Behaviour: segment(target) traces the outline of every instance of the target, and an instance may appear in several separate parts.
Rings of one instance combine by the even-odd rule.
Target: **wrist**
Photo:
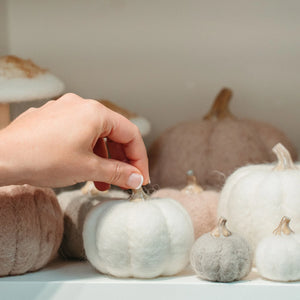
[[[2,129],[0,132],[0,186],[10,185],[17,184],[24,184],[26,181],[23,175],[23,171],[19,169],[18,157],[16,149],[18,149],[17,141],[10,135],[7,129]]]

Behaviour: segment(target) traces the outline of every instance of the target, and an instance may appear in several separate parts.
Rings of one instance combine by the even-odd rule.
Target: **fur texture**
[[[239,169],[232,174],[228,179],[221,193],[218,211],[218,215],[225,217],[228,221],[228,226],[235,232],[245,237],[254,249],[262,238],[267,237],[274,229],[284,215],[289,216],[292,220],[291,224],[295,231],[300,231],[300,169],[290,169],[278,171],[273,171],[274,165],[257,165],[253,166],[247,166]]]
[[[151,181],[161,187],[171,187],[180,188],[185,185],[185,180],[182,176],[186,171],[192,169],[200,183],[206,190],[209,185],[219,190],[223,185],[225,180],[233,171],[239,167],[249,164],[269,162],[274,160],[274,156],[271,152],[272,147],[279,141],[286,146],[292,155],[293,159],[297,159],[297,152],[295,148],[286,136],[280,131],[270,125],[259,122],[235,119],[224,119],[220,120],[203,120],[178,124],[164,132],[153,144],[149,151],[149,161]]]
[[[241,279],[247,275],[250,272],[252,264],[252,252],[250,247],[246,241],[235,233],[228,237],[221,236],[216,238],[209,233],[205,234],[196,241],[191,251],[190,259],[192,267],[197,274],[203,279],[211,281],[224,282],[230,282]]]
[[[89,193],[85,194],[82,193],[82,190],[77,190],[71,191],[64,192],[58,195],[58,200],[64,214],[64,231],[63,240],[60,249],[62,256],[69,258],[82,259],[86,259],[85,253],[83,245],[83,240],[82,236],[83,226],[84,221],[87,214],[94,206],[100,203],[108,200],[115,199],[124,199],[128,198],[128,194],[122,191],[116,191],[102,192],[98,191],[98,193],[94,192],[94,194]]]
[[[256,251],[256,266],[261,276],[268,279],[278,281],[293,281],[300,280],[300,234],[293,234],[287,235],[283,234],[275,237],[275,235],[264,238],[259,244]]]
[[[46,265],[57,252],[62,239],[63,229],[63,216],[55,195],[51,189],[33,187],[28,185],[20,186],[8,186],[0,188],[0,276],[15,275],[37,270]]]
[[[193,224],[194,229],[195,239],[208,232],[212,230],[216,226],[217,222],[217,209],[219,198],[219,193],[212,191],[204,191],[199,194],[187,194],[183,192],[178,190],[165,188],[153,193],[153,197],[164,198],[169,198],[173,199],[177,201],[186,209],[190,216]]]
[[[191,220],[185,209],[178,203],[171,199],[152,199],[141,202],[123,201],[110,201],[97,206],[92,209],[85,220],[83,232],[84,245],[87,257],[90,262],[96,269],[105,274],[109,274],[118,277],[126,277],[149,278],[173,275],[181,271],[188,263],[190,250],[194,241],[194,234]]]

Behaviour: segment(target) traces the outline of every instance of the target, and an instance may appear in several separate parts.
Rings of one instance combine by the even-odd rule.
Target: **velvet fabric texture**
[[[64,214],[64,234],[60,249],[60,254],[66,258],[78,259],[82,260],[87,258],[84,251],[82,234],[84,221],[88,213],[95,205],[113,199],[115,200],[128,198],[128,194],[122,191],[116,190],[105,192],[101,192],[95,189],[93,183],[89,192],[89,190],[85,193],[81,190],[68,191],[60,193],[58,196],[58,200]],[[85,188],[90,187],[86,185]]]
[[[236,169],[242,166],[249,164],[263,163],[272,161],[275,157],[271,152],[272,147],[280,141],[290,152],[293,159],[297,159],[297,152],[295,148],[283,132],[272,126],[265,123],[240,119],[232,115],[227,107],[231,96],[231,91],[227,89],[223,89],[219,94],[210,112],[201,120],[192,121],[178,124],[162,133],[151,146],[149,152],[149,158],[150,176],[152,183],[157,184],[161,187],[172,187],[179,188],[183,187],[185,183],[182,175],[188,170],[192,169],[199,181],[200,185],[206,189],[211,186],[220,191],[227,177]]]
[[[62,239],[63,229],[63,216],[55,194],[51,189],[34,187],[29,185],[14,185],[10,186],[0,187],[0,276],[17,275],[38,270],[46,265],[57,252]]]
[[[188,194],[182,191],[177,190],[169,188],[164,188],[153,193],[151,197],[164,198],[171,198],[177,201],[186,209],[190,216],[193,224],[194,230],[195,239],[208,232],[212,230],[216,226],[217,222],[217,210],[219,198],[219,193],[212,191],[204,191],[199,194]]]

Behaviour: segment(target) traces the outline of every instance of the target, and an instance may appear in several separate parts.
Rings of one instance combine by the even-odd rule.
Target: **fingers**
[[[89,161],[90,168],[89,173],[90,180],[98,182],[96,185],[97,188],[103,189],[104,186],[102,185],[103,181],[104,183],[116,185],[126,189],[136,189],[140,187],[143,183],[143,177],[141,173],[138,169],[131,165],[117,160],[111,159],[106,159],[95,155]]]
[[[105,117],[104,124],[104,128],[106,129],[102,134],[110,139],[110,140],[123,145],[123,149],[125,156],[130,164],[138,169],[142,174],[144,178],[144,184],[149,183],[149,179],[148,160],[146,149],[142,138],[137,126],[132,123],[124,117],[114,112],[107,109],[107,113]]]
[[[94,147],[93,152],[97,155],[104,158],[108,158],[108,153],[107,148],[105,142],[101,137],[100,139],[98,139]],[[101,191],[104,191],[109,189],[110,188],[110,184],[102,182],[95,181],[94,183],[96,188]]]

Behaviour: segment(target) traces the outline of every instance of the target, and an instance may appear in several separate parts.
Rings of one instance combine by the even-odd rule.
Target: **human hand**
[[[0,131],[0,185],[21,184],[25,183],[37,186],[62,187],[85,181],[94,181],[98,189],[105,190],[109,188],[109,183],[125,188],[136,188],[141,185],[149,182],[148,161],[144,143],[137,127],[124,117],[110,110],[97,101],[84,99],[74,94],[66,94],[55,101],[50,101],[40,108],[31,108],[22,114],[8,126]],[[103,139],[107,137],[107,144]]]

